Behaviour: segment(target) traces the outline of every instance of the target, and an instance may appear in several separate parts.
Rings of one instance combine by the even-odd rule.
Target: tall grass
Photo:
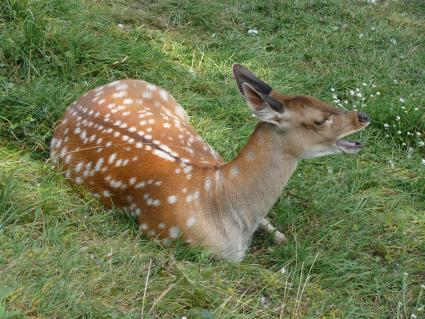
[[[382,1],[372,4],[367,1],[221,2],[164,0],[158,1],[4,0],[0,4],[0,316],[15,318],[141,318],[209,318],[411,318],[424,316],[425,210],[425,146],[424,45],[425,41],[423,5],[421,1]],[[166,248],[139,235],[133,221],[120,211],[107,211],[83,190],[69,187],[48,162],[48,146],[53,128],[71,101],[87,90],[115,79],[128,78],[144,79],[165,87],[188,110],[193,125],[227,160],[236,155],[255,125],[235,87],[230,70],[233,62],[245,64],[282,92],[313,95],[335,105],[367,111],[373,119],[371,127],[355,136],[365,144],[364,152],[354,157],[335,156],[302,163],[270,214],[272,220],[289,238],[289,244],[276,246],[266,234],[258,234],[246,259],[239,264],[216,260],[204,250],[189,248],[180,242],[175,248]],[[249,29],[256,29],[258,34],[248,34]]]

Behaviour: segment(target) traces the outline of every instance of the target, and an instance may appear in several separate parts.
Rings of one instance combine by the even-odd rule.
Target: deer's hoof
[[[277,230],[274,234],[274,243],[277,244],[283,244],[287,242],[287,239],[284,234],[278,231]]]

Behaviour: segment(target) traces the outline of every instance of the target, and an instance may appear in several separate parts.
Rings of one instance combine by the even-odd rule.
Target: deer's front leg
[[[286,243],[287,241],[287,239],[284,234],[280,232],[265,218],[260,222],[259,228],[273,235],[273,239],[274,243],[279,244]]]

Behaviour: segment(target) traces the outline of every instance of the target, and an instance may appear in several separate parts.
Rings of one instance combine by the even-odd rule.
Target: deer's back
[[[117,206],[127,209],[139,220],[141,230],[151,236],[158,236],[166,239],[178,237],[182,231],[190,233],[197,227],[203,227],[202,204],[205,194],[211,169],[223,164],[222,159],[195,131],[189,123],[187,114],[168,92],[147,82],[135,80],[126,80],[112,83],[88,92],[71,104],[54,134],[51,145],[51,155],[63,169],[66,178],[76,184],[85,186],[108,206],[112,203]]]

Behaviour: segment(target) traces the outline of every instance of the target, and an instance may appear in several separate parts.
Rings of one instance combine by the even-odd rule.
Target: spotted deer
[[[249,139],[236,158],[225,163],[218,153],[200,137],[189,123],[189,117],[185,111],[166,90],[144,81],[134,80],[116,81],[88,92],[71,104],[55,132],[51,144],[51,156],[63,171],[67,180],[78,185],[83,185],[108,207],[115,206],[129,211],[136,219],[141,232],[166,244],[180,237],[192,245],[204,246],[220,257],[237,261],[243,258],[257,228],[261,227],[273,233],[276,242],[284,242],[285,236],[274,228],[265,218],[295,170],[299,161],[303,159],[339,153],[355,154],[363,147],[360,143],[340,139],[369,126],[370,120],[366,114],[334,108],[319,100],[309,96],[285,95],[274,90],[267,84],[241,65],[234,64],[233,72],[239,91],[245,99],[250,110],[259,122]]]

